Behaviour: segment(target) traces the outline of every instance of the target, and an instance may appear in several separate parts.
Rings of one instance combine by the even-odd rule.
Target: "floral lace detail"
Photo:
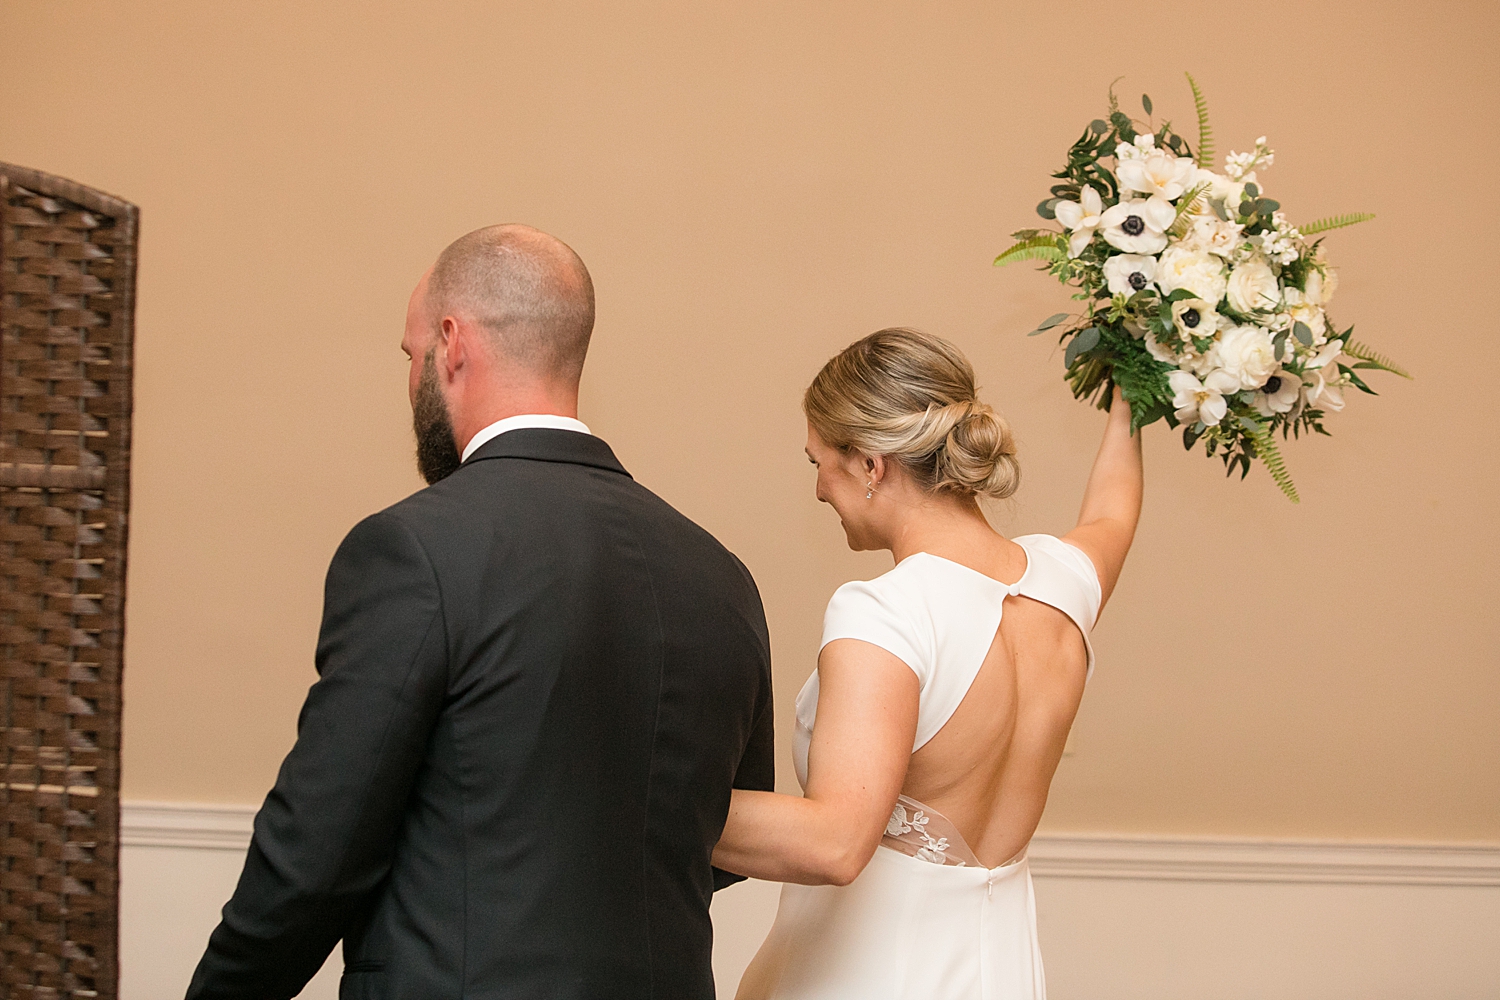
[[[979,866],[979,862],[951,821],[923,804],[905,796],[899,796],[881,842],[884,846],[920,860],[939,865],[960,866]]]

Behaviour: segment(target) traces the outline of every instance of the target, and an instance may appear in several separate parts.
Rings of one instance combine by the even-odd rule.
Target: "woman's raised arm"
[[[1141,509],[1143,492],[1143,471],[1140,433],[1130,434],[1130,406],[1115,388],[1103,438],[1086,487],[1077,525],[1064,539],[1082,550],[1094,561],[1102,589],[1101,611],[1113,591],[1133,540]]]

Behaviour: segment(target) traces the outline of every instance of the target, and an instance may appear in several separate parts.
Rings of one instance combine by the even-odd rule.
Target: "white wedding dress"
[[[983,867],[950,821],[921,803],[901,795],[879,848],[864,871],[848,887],[784,885],[774,926],[741,983],[738,1000],[1044,1000],[1045,986],[1037,939],[1033,887],[1025,853],[996,868]],[[1023,595],[1065,612],[1084,635],[1090,674],[1095,660],[1087,638],[1101,604],[1100,584],[1092,561],[1080,550],[1050,535],[1014,538],[1027,552],[1028,564],[1022,578],[1009,586],[966,566],[926,553],[913,554],[875,581],[847,583],[835,593],[826,612],[822,645],[841,638],[856,638],[886,649],[912,667],[921,684],[914,753],[947,724],[977,675],[998,630],[1006,596]],[[816,670],[797,697],[794,759],[799,782],[806,788],[808,749],[816,717],[819,683]]]

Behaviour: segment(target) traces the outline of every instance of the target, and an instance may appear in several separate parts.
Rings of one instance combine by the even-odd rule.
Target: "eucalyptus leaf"
[[[1244,189],[1245,193],[1252,199],[1258,198],[1260,194],[1260,190],[1257,184],[1252,182],[1245,184]]]
[[[1101,119],[1095,119],[1090,124],[1089,129],[1096,135],[1104,135],[1109,129],[1109,124]]]
[[[1054,198],[1050,198],[1036,205],[1036,213],[1044,219],[1055,220],[1055,216],[1054,207],[1059,199]]]
[[[1224,198],[1214,198],[1209,201],[1210,207],[1219,218],[1223,221],[1230,221]]]
[[[1142,104],[1144,109],[1149,116],[1153,114],[1153,105],[1149,95],[1143,94],[1142,97]]]
[[[1240,203],[1238,211],[1241,217],[1250,217],[1254,215],[1255,211],[1255,202],[1249,200],[1245,200]]]
[[[1100,331],[1098,327],[1091,326],[1081,331],[1074,339],[1078,353],[1093,349],[1100,342]]]
[[[1283,360],[1286,353],[1286,347],[1289,334],[1287,331],[1282,331],[1273,339],[1274,353],[1275,358],[1278,362]]]
[[[1047,330],[1056,326],[1068,318],[1069,313],[1058,313],[1050,316],[1039,324],[1036,328],[1038,332]]]
[[[1269,216],[1274,212],[1281,208],[1281,204],[1273,199],[1259,198],[1256,203],[1258,213],[1264,216]]]
[[[1294,324],[1293,333],[1298,341],[1305,346],[1310,347],[1313,343],[1313,336],[1310,328],[1304,323],[1299,321]]]

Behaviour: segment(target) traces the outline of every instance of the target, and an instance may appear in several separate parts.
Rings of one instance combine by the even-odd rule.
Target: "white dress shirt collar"
[[[529,428],[539,428],[565,430],[591,435],[590,429],[582,422],[575,418],[554,414],[523,414],[504,418],[489,425],[477,432],[463,449],[461,461],[466,461],[482,446],[501,434],[515,430]]]

